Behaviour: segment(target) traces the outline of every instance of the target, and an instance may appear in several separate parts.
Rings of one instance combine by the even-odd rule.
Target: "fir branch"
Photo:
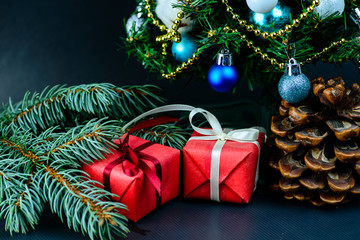
[[[10,185],[8,181],[7,188],[12,188],[12,191],[6,190],[7,196],[0,204],[0,216],[5,216],[5,230],[9,230],[11,235],[14,232],[19,232],[26,233],[28,230],[28,225],[33,229],[38,222],[40,214],[42,213],[44,207],[44,203],[40,196],[40,190],[36,184],[32,181],[28,181],[25,185],[21,182],[11,181],[12,185]],[[25,186],[23,188],[18,186]]]
[[[40,158],[33,153],[29,150],[23,149],[20,145],[5,139],[0,139],[0,142],[5,146],[10,147],[17,151],[23,156],[26,158],[31,160],[34,165],[37,164]]]
[[[113,141],[118,135],[122,135],[121,129],[118,121],[107,121],[92,119],[85,124],[75,127],[64,133],[62,132],[58,133],[54,132],[57,128],[50,129],[41,136],[46,139],[51,138],[56,140],[44,142],[40,145],[37,146],[37,152],[41,152],[43,155],[48,156],[50,162],[65,158],[69,160],[69,167],[81,167],[81,164],[87,164],[91,163],[95,160],[103,159],[105,155],[110,153],[109,148],[115,148]]]
[[[57,147],[50,151],[53,153],[55,153],[59,151],[59,149],[62,149],[66,147],[67,146],[73,145],[77,143],[78,142],[83,141],[87,138],[91,138],[95,137],[99,142],[101,142],[101,138],[100,140],[98,133],[99,133],[102,131],[99,129],[87,134],[83,135],[85,136],[78,137],[75,139],[71,141],[69,141],[65,143],[64,144]]]
[[[29,100],[30,94],[29,90],[25,95],[24,98],[20,104],[12,105],[11,100],[8,106],[4,108],[4,114],[10,117],[11,121],[10,123],[17,123],[17,126],[20,126],[25,129],[31,129],[36,130],[37,126],[33,123],[37,120],[37,125],[40,125],[40,127],[45,128],[45,122],[51,125],[53,125],[57,122],[56,119],[64,119],[64,115],[62,111],[64,107],[61,100],[68,89],[63,86],[57,85],[47,91],[47,88],[44,89],[41,94],[35,92]],[[40,113],[44,117],[39,117]]]
[[[182,149],[188,140],[185,138],[190,136],[193,130],[189,128],[184,129],[178,126],[176,126],[176,123],[170,123],[168,124],[164,124],[152,127],[153,128],[147,129],[142,129],[136,132],[132,133],[132,135],[137,136],[144,139],[164,145],[178,149]]]
[[[78,85],[70,88],[60,87],[55,87],[40,94],[26,94],[23,101],[14,105],[10,102],[0,114],[0,216],[5,217],[6,223],[5,228],[11,232],[25,232],[37,224],[45,201],[49,202],[53,212],[59,215],[62,220],[66,221],[69,227],[88,235],[90,238],[113,239],[113,235],[125,236],[127,229],[125,223],[127,219],[116,210],[127,208],[119,202],[110,202],[114,195],[98,187],[99,183],[89,180],[86,173],[78,169],[83,164],[88,164],[96,160],[103,159],[115,146],[112,140],[123,134],[120,127],[125,121],[150,107],[154,107],[156,102],[163,100],[153,92],[158,88],[151,86],[142,86],[118,88],[109,84]],[[184,134],[187,132],[172,124],[154,127],[144,134],[148,137],[169,145],[180,148],[185,141]],[[111,121],[99,118],[104,115],[119,119]],[[84,122],[76,127],[77,122]],[[51,126],[58,123],[57,127]]]
[[[22,201],[27,193],[26,192],[22,192],[17,200],[15,204],[18,207],[20,207]],[[28,176],[28,181],[26,182],[26,186],[28,187],[33,183],[33,179],[32,178],[33,172],[31,172],[29,178]]]
[[[19,232],[26,233],[29,225],[32,229],[38,223],[39,217],[43,209],[44,204],[39,195],[39,188],[37,188],[33,181],[31,172],[29,172],[38,161],[40,159],[28,150],[22,148],[20,145],[8,140],[1,138],[0,141],[0,167],[1,171],[0,184],[1,184],[0,191],[1,195],[0,208],[0,216],[4,216],[6,221],[5,229],[10,231],[11,235],[14,232]]]
[[[118,119],[116,120],[123,119],[128,120],[135,117],[139,114],[149,109],[156,107],[158,103],[163,103],[164,99],[160,97],[155,94],[159,89],[158,87],[151,85],[144,85],[142,86],[127,86],[122,88],[118,87],[113,89],[119,94],[119,98],[116,99],[115,104],[112,105],[112,110],[109,116],[112,119]]]
[[[67,88],[56,86],[48,91],[44,90],[41,94],[34,93],[30,100],[30,92],[26,93],[25,97],[21,104],[12,105],[11,100],[0,116],[1,119],[9,121],[19,128],[26,130],[30,129],[36,133],[40,130],[72,119],[76,119],[75,115],[87,114],[84,118],[101,117],[108,116],[115,119],[120,119],[133,117],[150,107],[154,107],[156,102],[160,102],[163,100],[153,92],[158,88],[150,85],[119,88],[111,84],[99,84],[81,85]]]
[[[109,200],[113,195],[102,189],[97,188],[94,183],[86,178],[86,173],[80,170],[70,169],[58,170],[54,167],[44,164],[44,170],[38,172],[37,176],[43,184],[43,198],[49,202],[53,212],[59,215],[62,221],[64,220],[63,214],[65,215],[68,226],[76,231],[80,230],[84,235],[87,234],[92,239],[96,238],[105,239],[113,239],[113,233],[124,237],[128,230],[125,225],[126,219],[124,216],[117,212],[117,209],[126,209],[124,205],[118,202],[113,202]],[[53,162],[52,165],[62,166],[62,163]]]
[[[40,158],[36,155],[32,153],[30,149],[21,147],[23,146],[27,146],[34,140],[34,136],[30,132],[26,132],[14,127],[13,125],[4,125],[2,122],[0,125],[0,130],[1,134],[0,139],[0,160],[4,158],[5,163],[0,163],[0,170],[4,170],[3,171],[11,169],[11,170],[20,172],[29,173],[32,171],[37,162]]]
[[[7,198],[0,204],[1,210],[0,214],[7,217],[7,223],[6,228],[16,232],[21,231],[24,233],[27,231],[27,224],[33,227],[37,222],[38,218],[38,214],[42,209],[42,201],[38,194],[41,194],[44,201],[50,201],[51,208],[53,212],[58,214],[63,221],[63,215],[66,211],[68,225],[76,231],[80,229],[83,234],[88,234],[91,239],[98,237],[102,239],[112,239],[112,232],[123,237],[128,230],[125,225],[126,218],[114,210],[119,209],[125,209],[124,204],[108,201],[113,194],[108,193],[104,190],[97,188],[94,183],[85,177],[86,173],[80,170],[63,168],[74,164],[71,160],[58,158],[52,161],[51,165],[46,164],[45,157],[38,156],[17,143],[4,139],[0,139],[0,142],[6,147],[12,148],[14,151],[30,161],[39,168],[32,180],[25,183],[25,190],[21,192],[17,185],[15,193],[6,194]],[[87,221],[83,222],[85,216]],[[31,189],[27,186],[33,186]]]

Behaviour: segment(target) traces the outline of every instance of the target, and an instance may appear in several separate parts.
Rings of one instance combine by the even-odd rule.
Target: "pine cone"
[[[286,199],[308,200],[316,206],[327,204],[337,204],[346,202],[354,196],[360,194],[360,140],[359,136],[360,128],[360,88],[358,84],[354,84],[350,89],[346,89],[342,78],[338,77],[325,82],[324,78],[320,77],[311,81],[313,95],[300,104],[292,105],[282,99],[279,109],[280,116],[272,116],[271,131],[275,134],[267,141],[271,149],[270,166],[276,173],[273,177],[277,177],[275,183],[271,184],[271,188],[279,189],[283,192]]]

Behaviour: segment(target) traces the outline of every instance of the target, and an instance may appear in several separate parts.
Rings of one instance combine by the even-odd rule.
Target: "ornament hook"
[[[297,64],[297,61],[293,58],[292,57],[289,61],[289,63],[293,65],[293,64]]]
[[[230,49],[224,48],[223,48],[219,54],[217,56],[217,65],[226,66],[232,66],[233,64],[232,59],[232,55],[229,50]]]
[[[296,75],[294,76],[298,75],[302,73],[301,70],[300,64],[298,64],[296,60],[294,59],[296,58],[290,58],[289,61],[285,70],[285,74],[287,74],[289,76]]]

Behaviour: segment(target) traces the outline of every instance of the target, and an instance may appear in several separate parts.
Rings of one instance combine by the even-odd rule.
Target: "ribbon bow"
[[[157,195],[161,198],[161,182],[162,174],[160,162],[154,157],[150,155],[144,153],[141,151],[154,144],[153,142],[148,142],[137,147],[133,149],[128,145],[129,139],[129,133],[123,140],[118,146],[119,150],[122,154],[119,158],[113,161],[106,166],[104,171],[103,178],[103,182],[106,190],[111,191],[110,186],[110,176],[111,172],[115,166],[121,164],[123,170],[125,174],[132,177],[138,174],[139,170],[142,170],[144,174],[157,191]],[[156,173],[146,164],[144,160],[150,161],[155,165]]]
[[[217,140],[224,141],[228,140],[242,142],[252,142],[257,140],[259,136],[259,132],[260,132],[258,128],[251,128],[235,130],[227,129],[225,127],[224,131],[220,123],[216,117],[211,113],[201,108],[194,108],[189,115],[189,120],[192,127],[195,131],[205,136],[192,137],[191,139],[196,140]],[[202,114],[206,119],[210,125],[212,129],[207,129],[196,127],[192,122],[193,117],[198,113]]]
[[[259,133],[262,129],[259,131],[260,128],[252,128],[228,131],[227,129],[223,130],[218,120],[214,115],[207,111],[201,108],[196,108],[192,106],[188,105],[178,104],[174,104],[170,105],[167,105],[150,110],[140,115],[125,125],[122,129],[124,132],[130,126],[134,123],[143,118],[150,115],[164,112],[175,111],[190,111],[189,120],[192,127],[195,131],[203,135],[202,140],[206,136],[208,140],[222,140],[243,141],[250,142],[255,141],[259,138]],[[200,128],[195,126],[192,122],[193,117],[198,113],[202,114],[210,124],[211,129],[206,129]]]

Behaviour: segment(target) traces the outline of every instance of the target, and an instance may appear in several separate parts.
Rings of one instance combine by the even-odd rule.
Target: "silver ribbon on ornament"
[[[223,130],[219,121],[213,114],[201,108],[196,108],[189,105],[173,104],[155,108],[140,115],[122,127],[123,131],[136,122],[145,117],[153,114],[172,111],[190,111],[189,117],[189,121],[194,131],[204,136],[195,136],[190,138],[189,140],[215,140],[216,142],[212,150],[211,156],[210,177],[210,199],[216,201],[220,202],[219,189],[220,158],[222,149],[226,142],[226,141],[247,142],[255,144],[259,151],[257,162],[257,169],[255,181],[255,187],[258,180],[259,161],[261,148],[259,143],[257,141],[260,132],[265,133],[265,129],[261,127],[255,127],[244,129],[233,130],[227,128]],[[211,129],[205,129],[195,126],[192,122],[193,117],[198,113],[202,114],[211,126]]]

